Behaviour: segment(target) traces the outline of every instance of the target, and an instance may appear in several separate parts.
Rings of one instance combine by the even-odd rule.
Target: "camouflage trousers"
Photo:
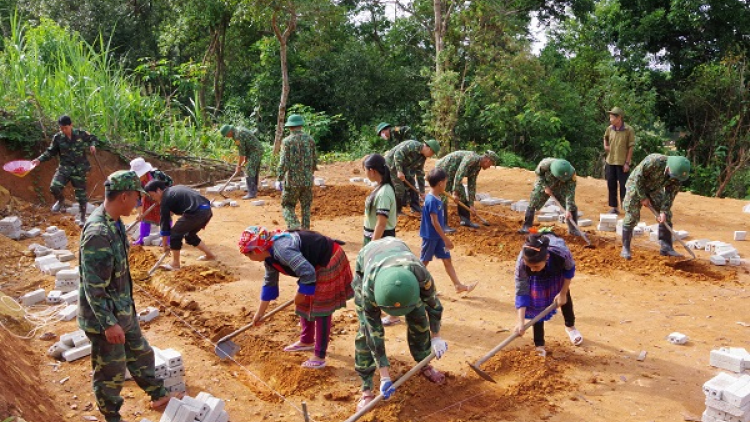
[[[79,204],[87,202],[86,181],[86,172],[61,166],[57,170],[52,179],[50,187],[50,191],[57,201],[63,199],[63,190],[66,184],[70,182],[74,189],[76,199]]]
[[[251,156],[247,158],[244,169],[244,173],[246,177],[247,192],[252,196],[257,195],[258,186],[259,182],[259,177],[261,161],[262,156],[254,157]]]
[[[281,204],[283,211],[283,216],[287,225],[288,229],[295,229],[299,228],[306,229],[310,229],[310,210],[313,198],[312,186],[300,187],[285,186],[281,198]],[[302,219],[301,225],[296,215],[295,210],[298,201],[300,203]]]
[[[536,183],[532,191],[529,203],[529,209],[533,209],[535,212],[544,207],[544,205],[550,197],[550,196],[544,192],[545,186],[541,183]],[[562,207],[566,207],[565,201],[566,193],[559,189],[552,189],[552,193],[557,199]],[[567,211],[570,211],[572,215],[576,216],[578,210],[576,204],[571,205],[573,206]]]
[[[91,342],[92,349],[91,358],[93,373],[93,389],[100,412],[104,415],[106,422],[119,422],[121,418],[119,412],[124,400],[120,395],[125,379],[126,367],[140,388],[150,396],[152,401],[166,396],[167,392],[163,385],[163,381],[156,378],[155,373],[155,353],[143,335],[137,320],[133,317],[127,327],[122,327],[125,332],[125,344],[113,344],[108,342],[104,333],[99,334],[85,333]]]
[[[359,321],[359,329],[355,337],[355,369],[362,381],[362,390],[373,390],[373,376],[376,368],[376,362],[373,352],[374,346],[371,337],[376,336],[384,337],[384,328],[379,324],[381,332],[371,333],[367,330],[365,323],[367,317],[361,305],[362,301],[361,292],[355,291],[355,308]],[[417,307],[405,316],[407,327],[407,338],[410,352],[415,361],[419,362],[428,356],[431,351],[431,337],[429,321],[423,303],[421,302]],[[385,357],[377,363],[378,366],[391,366]],[[379,351],[380,356],[385,356],[385,349]]]
[[[632,190],[628,189],[623,202],[623,208],[625,212],[623,223],[623,228],[634,228],[640,220],[641,207],[642,207],[640,200],[636,199],[632,192]],[[660,192],[647,196],[654,208],[658,213],[665,199],[663,193]],[[672,213],[671,210],[666,213],[666,223],[672,226]],[[651,214],[650,209],[647,213]]]
[[[391,180],[394,188],[397,205],[397,210],[400,212],[403,207],[408,204],[417,209],[420,205],[420,198],[419,194],[405,184],[402,180],[398,178],[398,171],[394,168],[390,168]],[[405,175],[406,180],[417,189],[416,179],[414,174],[408,171]]]

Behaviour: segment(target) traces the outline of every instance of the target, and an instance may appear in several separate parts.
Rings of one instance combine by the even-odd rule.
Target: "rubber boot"
[[[474,229],[481,227],[477,224],[472,222],[469,217],[463,217],[462,215],[460,225],[472,228],[476,228]]]
[[[529,229],[533,226],[535,211],[534,209],[528,208],[525,215],[524,222],[522,228],[518,230],[518,233],[523,234],[527,234],[529,233]]]
[[[246,180],[247,194],[241,198],[244,200],[248,200],[251,199],[256,198],[257,194],[258,187],[257,182],[257,176],[252,178],[246,177],[245,180]]]
[[[60,194],[61,195],[55,195],[56,202],[52,205],[51,211],[56,213],[61,211],[64,205],[64,196]]]
[[[86,218],[87,202],[79,202],[80,221],[79,224],[80,227],[84,227],[83,226],[86,220]]]
[[[629,228],[623,227],[622,232],[622,239],[623,245],[622,250],[620,255],[627,260],[631,260],[632,256],[631,251],[631,242],[633,234],[633,229]]]
[[[681,257],[684,256],[673,249],[673,243],[672,234],[667,228],[664,224],[659,224],[658,235],[660,242],[660,255],[664,256]]]
[[[139,239],[132,243],[134,245],[138,245],[143,246],[144,242],[144,238],[150,235],[151,226],[150,223],[149,223],[142,221],[139,224]]]
[[[581,234],[579,230],[573,225],[573,221],[577,226],[578,220],[578,215],[577,211],[571,212],[572,216],[572,223],[570,220],[566,220],[567,225],[568,229],[568,234],[575,236],[581,236]]]
[[[456,229],[449,227],[448,222],[448,210],[447,203],[444,203],[443,213],[444,215],[444,224],[445,224],[443,228],[444,233],[449,234],[455,233]]]

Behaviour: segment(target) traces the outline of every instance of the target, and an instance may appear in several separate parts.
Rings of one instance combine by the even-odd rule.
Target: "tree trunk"
[[[227,29],[230,19],[229,15],[225,14],[222,18],[217,31],[217,45],[215,50],[216,64],[216,68],[214,78],[214,110],[217,111],[220,109],[225,85],[225,78],[226,66],[224,57],[226,42],[226,35]]]
[[[442,0],[433,0],[434,14],[434,27],[435,51],[435,68],[436,76],[440,76],[442,66],[440,57],[444,48],[443,41],[444,32],[443,29]]]
[[[274,11],[272,19],[273,30],[280,45],[280,61],[282,77],[282,87],[280,101],[278,109],[277,125],[275,134],[273,154],[278,155],[281,145],[283,134],[287,100],[290,91],[287,56],[287,50],[288,40],[291,34],[295,31],[297,21],[296,12],[290,3],[289,18],[286,28],[282,34],[278,24],[278,16],[279,10]]]

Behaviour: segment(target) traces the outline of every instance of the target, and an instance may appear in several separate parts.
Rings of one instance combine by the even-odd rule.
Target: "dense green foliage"
[[[285,111],[304,114],[323,154],[329,159],[353,158],[389,148],[373,131],[379,121],[410,125],[416,139],[437,138],[447,149],[499,150],[503,164],[531,168],[544,156],[569,158],[580,174],[600,176],[603,168],[602,134],[608,122],[606,111],[617,105],[627,110],[626,122],[635,128],[637,140],[634,162],[653,152],[688,155],[695,168],[687,188],[704,195],[743,197],[750,195],[750,120],[747,59],[750,52],[750,6],[743,0],[666,1],[596,0],[545,1],[541,0],[478,1],[424,0],[394,3],[375,0],[153,0],[146,2],[47,0],[0,0],[0,27],[4,39],[0,56],[0,137],[21,148],[34,141],[31,128],[41,121],[50,136],[57,115],[69,112],[76,123],[110,140],[125,141],[163,153],[176,149],[219,158],[232,155],[231,143],[217,135],[216,125],[233,123],[255,128],[271,150],[281,96],[282,56],[275,28],[289,29],[286,55],[290,92]],[[547,30],[547,44],[537,54],[528,33],[532,20]]]

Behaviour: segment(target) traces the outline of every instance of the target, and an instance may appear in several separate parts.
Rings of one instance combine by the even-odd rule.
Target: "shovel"
[[[691,260],[696,258],[695,253],[679,238],[670,225],[666,223],[662,223],[669,231],[672,234],[672,238],[677,240],[685,249],[691,256]],[[649,205],[648,207],[658,220],[659,215],[653,207],[653,206]]]
[[[226,198],[228,198],[223,192],[228,185],[237,174],[240,170],[240,169],[238,166],[235,171],[232,175],[220,189],[218,193],[223,197]]]
[[[519,336],[515,331],[509,337],[495,347],[486,355],[473,364],[467,361],[467,364],[482,378],[493,383],[497,383],[490,375],[480,369],[479,367]],[[558,307],[557,302],[555,301],[539,314],[523,326],[525,331]]]
[[[572,219],[565,219],[569,222],[570,222],[584,240],[587,244],[586,248],[588,248],[593,249],[594,247],[590,241],[589,240],[585,232],[581,230],[576,222],[571,218]],[[554,195],[550,195],[550,198],[552,198],[556,205],[561,209],[563,209],[560,203]]]
[[[136,218],[136,220],[129,224],[125,229],[126,233],[129,233],[132,228],[136,226],[136,224],[140,222],[143,218],[146,215],[151,211],[152,211],[157,204],[158,203],[154,203],[143,213]]]
[[[254,324],[250,323],[231,333],[225,336],[218,341],[215,347],[215,353],[223,360],[236,354],[240,350],[240,346],[230,340],[250,328],[254,326]],[[263,316],[258,322],[264,321],[287,307],[294,303],[294,299],[290,299]]]
[[[459,206],[470,212],[481,221],[486,226],[490,226],[490,223],[485,219],[478,215],[477,212],[471,210],[467,205],[460,201],[450,196],[453,201]]]
[[[152,276],[156,270],[163,261],[170,253],[170,251],[167,251],[160,257],[154,265],[148,272],[148,277]]]
[[[411,377],[420,371],[426,366],[427,366],[432,359],[436,357],[434,351],[426,357],[400,378],[392,386],[397,389],[399,387]],[[383,400],[383,394],[378,394],[373,400],[346,420],[345,422],[352,422],[356,421],[361,417],[373,409],[379,402]]]

